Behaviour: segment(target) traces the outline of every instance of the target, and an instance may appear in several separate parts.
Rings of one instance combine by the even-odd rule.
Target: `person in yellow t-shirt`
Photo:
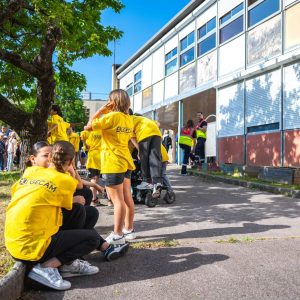
[[[69,139],[66,131],[70,126],[70,124],[64,121],[60,107],[57,105],[53,104],[51,107],[49,115],[51,116],[50,121],[51,126],[48,130],[48,135],[51,134],[51,142],[54,143],[58,141],[69,141]]]
[[[162,136],[160,130],[155,121],[149,119],[143,116],[133,115],[134,129],[134,133],[135,137],[132,141],[138,149],[141,163],[141,169],[143,180],[141,184],[136,187],[139,189],[153,189],[152,196],[154,198],[160,197],[161,190],[162,186],[162,180],[161,176],[162,172],[161,167],[162,167],[161,154],[161,144]]]
[[[81,168],[84,168],[86,163],[88,152],[88,148],[86,144],[86,140],[87,140],[90,133],[90,131],[86,130],[84,130],[80,132],[80,137],[82,144],[82,146],[80,150],[80,158],[79,156]]]
[[[88,169],[89,173],[89,178],[91,178],[91,182],[97,184],[98,181],[100,176],[101,164],[100,160],[101,142],[101,132],[100,130],[98,131],[91,131],[87,140],[86,141],[86,145],[88,146],[89,150],[87,162],[86,167]],[[93,202],[96,206],[97,205],[101,203],[97,197],[97,190],[92,187],[91,188],[93,195]]]
[[[68,139],[69,137],[69,142],[74,146],[75,152],[75,159],[74,161],[76,169],[77,167],[78,162],[79,158],[79,151],[80,137],[78,133],[74,132],[72,127],[70,127],[67,129]]]
[[[74,148],[69,142],[61,141],[54,144],[50,154],[50,163],[49,168],[35,166],[27,168],[22,177],[12,188],[12,198],[6,212],[5,233],[5,245],[12,256],[16,259],[24,262],[27,266],[32,268],[28,275],[32,279],[53,289],[62,290],[70,288],[70,282],[63,280],[61,274],[65,277],[95,274],[100,270],[79,259],[96,249],[104,251],[103,247],[109,248],[109,246],[94,229],[60,230],[62,223],[62,208],[71,209],[73,194],[77,185],[78,181],[66,173],[72,166],[72,161],[75,153]],[[44,155],[38,159],[46,160]]]
[[[126,240],[134,239],[136,235],[133,224],[134,216],[134,204],[131,193],[131,171],[136,169],[127,144],[133,135],[133,118],[127,114],[130,106],[130,99],[126,91],[119,89],[111,92],[109,96],[109,100],[107,104],[99,109],[94,115],[86,127],[89,130],[101,130],[102,134],[101,150],[100,155],[102,177],[105,183],[107,191],[114,205],[114,230],[106,239],[109,243],[118,244],[124,244]],[[103,116],[99,119],[102,114]]]

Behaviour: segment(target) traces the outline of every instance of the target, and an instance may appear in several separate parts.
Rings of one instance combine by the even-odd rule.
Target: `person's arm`
[[[70,173],[70,175],[78,181],[76,189],[81,189],[83,188],[83,184],[81,178],[78,173],[74,168],[73,165],[70,165],[68,172]]]
[[[98,110],[90,119],[85,128],[85,130],[87,130],[91,131],[92,129],[92,124],[93,120],[100,117],[101,115],[106,114],[112,111],[114,107],[113,103],[109,102],[103,106],[99,109]]]
[[[95,188],[96,190],[102,193],[103,193],[104,189],[104,188],[97,184],[92,182],[88,181],[82,179],[82,183],[86,186]]]
[[[75,195],[77,196],[73,196],[73,203],[78,203],[84,205],[85,205],[86,202],[84,197],[79,195]]]
[[[59,125],[55,124],[49,129],[48,128],[48,133],[47,134],[51,133],[51,132],[57,128],[58,126]]]

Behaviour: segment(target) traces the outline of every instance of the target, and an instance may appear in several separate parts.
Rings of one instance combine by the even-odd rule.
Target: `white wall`
[[[178,95],[178,72],[176,72],[171,75],[167,77],[166,76],[165,83],[165,99],[167,99],[175,96]]]
[[[142,109],[142,92],[140,92],[134,95],[134,104],[133,109],[135,113],[138,112]]]
[[[221,47],[220,46],[219,53],[219,76],[222,76],[233,72],[234,71],[245,68],[245,34],[244,34],[239,37],[227,43]]]
[[[157,50],[157,51],[153,53],[153,64],[152,73],[153,71],[152,78],[152,82],[155,83],[163,79],[164,78],[165,66],[165,60],[164,47],[162,47]]]
[[[152,85],[152,55],[145,60],[143,61],[142,66],[142,89],[144,89]]]
[[[241,0],[219,0],[219,18],[223,16],[228,12],[237,6],[241,3],[245,1]]]
[[[209,21],[214,17],[216,17],[217,13],[217,4],[215,4],[213,5],[199,16],[196,20],[196,23],[197,29],[201,27],[203,25]]]
[[[164,97],[164,80],[161,81],[157,83],[153,86],[153,104],[161,103],[163,101]]]

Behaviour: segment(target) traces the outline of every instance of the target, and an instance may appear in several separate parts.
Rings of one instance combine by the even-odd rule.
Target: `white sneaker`
[[[127,241],[128,241],[136,239],[137,236],[135,231],[133,230],[135,229],[133,229],[129,231],[124,228],[123,231],[124,237],[126,242]]]
[[[75,259],[70,265],[64,265],[59,268],[59,271],[62,277],[65,278],[79,276],[90,275],[97,274],[99,271],[98,267],[94,266],[93,266],[88,262],[84,260],[79,259]]]
[[[70,288],[72,284],[68,281],[63,280],[60,274],[59,273],[57,268],[42,268],[40,264],[36,264],[29,273],[28,276],[31,279],[51,288],[58,290],[66,290]]]
[[[105,239],[107,242],[107,243],[115,245],[121,245],[126,243],[124,236],[124,235],[121,236],[117,235],[113,232]]]
[[[162,184],[158,183],[156,185],[155,183],[152,194],[152,198],[154,198],[155,199],[160,197],[162,189]]]
[[[136,188],[141,190],[152,189],[153,189],[153,184],[146,182],[142,181],[144,182],[141,182],[141,184],[137,185]]]

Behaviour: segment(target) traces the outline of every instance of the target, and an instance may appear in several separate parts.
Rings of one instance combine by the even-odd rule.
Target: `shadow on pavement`
[[[71,278],[72,289],[77,289],[100,288],[127,282],[141,281],[156,278],[162,278],[175,274],[179,275],[184,272],[204,266],[229,259],[229,256],[221,254],[202,254],[200,249],[192,247],[179,247],[172,248],[146,249],[130,249],[126,257],[120,259],[112,262],[104,262],[100,253],[94,252],[88,256],[88,261],[95,265],[99,266],[100,272],[94,276],[77,277]],[[21,299],[25,300],[39,299],[62,299],[67,292],[61,292],[53,291],[31,282],[27,286],[27,291],[26,296]]]

